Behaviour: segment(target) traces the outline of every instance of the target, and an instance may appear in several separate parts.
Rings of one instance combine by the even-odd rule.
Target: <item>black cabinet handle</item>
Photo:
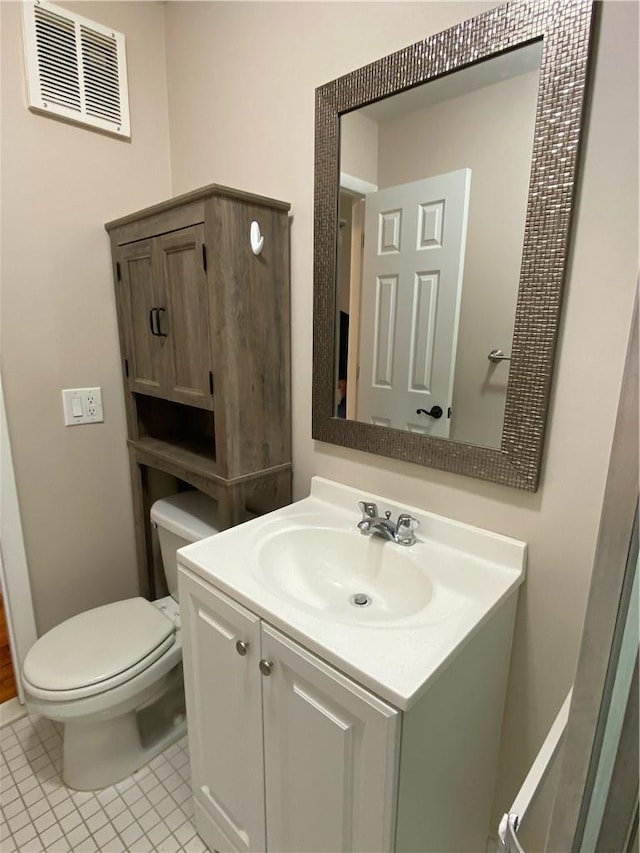
[[[161,330],[160,319],[160,315],[166,312],[166,309],[162,307],[155,308],[156,314],[156,334],[161,337],[167,337],[168,335]]]
[[[168,335],[161,330],[160,319],[160,314],[165,313],[166,309],[161,307],[155,307],[149,310],[149,322],[151,334],[160,337],[167,337]]]
[[[443,409],[439,406],[435,405],[429,410],[422,408],[417,409],[416,412],[418,414],[424,414],[437,419],[441,418],[443,414]]]

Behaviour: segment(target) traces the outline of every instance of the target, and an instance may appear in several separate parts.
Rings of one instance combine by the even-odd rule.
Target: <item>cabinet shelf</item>
[[[208,477],[223,485],[229,481],[219,475],[216,462],[208,456],[194,449],[176,443],[149,437],[145,437],[137,440],[128,440],[128,444],[136,451],[137,455],[151,457],[156,461],[160,462],[164,460],[167,464],[175,466],[176,472],[170,472],[178,474],[178,469],[187,471],[193,474]]]
[[[216,467],[216,462],[206,455],[195,450],[178,444],[154,438],[145,437],[137,440],[128,440],[128,445],[135,451],[139,461],[143,463],[150,461],[155,462],[157,467],[179,476],[184,472],[206,477],[215,483],[223,487],[249,482],[258,478],[290,470],[293,466],[290,462],[229,479],[220,476]]]

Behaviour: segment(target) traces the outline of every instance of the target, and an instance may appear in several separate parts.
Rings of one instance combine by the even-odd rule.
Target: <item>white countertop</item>
[[[526,543],[473,527],[314,476],[310,497],[178,550],[178,562],[399,709],[407,710],[524,579]],[[378,618],[375,609],[358,611],[351,606],[339,613],[324,611],[283,593],[261,567],[260,554],[265,542],[282,532],[316,527],[340,531],[340,536],[362,537],[356,525],[361,519],[358,500],[376,501],[380,512],[391,510],[393,516],[406,511],[420,521],[416,544],[406,548],[376,536],[367,537],[367,554],[382,554],[381,549],[399,549],[426,574],[433,590],[428,607],[393,621]]]

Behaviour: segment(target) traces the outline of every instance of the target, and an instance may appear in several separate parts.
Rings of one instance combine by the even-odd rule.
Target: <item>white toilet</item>
[[[68,619],[39,638],[25,658],[22,675],[28,710],[64,724],[62,779],[68,787],[79,790],[94,790],[106,787],[133,773],[186,732],[176,554],[178,548],[218,532],[217,504],[202,493],[189,491],[154,502],[150,512],[152,523],[157,527],[165,576],[170,596],[151,602],[141,598],[132,598],[93,609]]]

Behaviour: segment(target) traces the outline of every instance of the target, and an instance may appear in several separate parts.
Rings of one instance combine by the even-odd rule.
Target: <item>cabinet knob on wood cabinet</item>
[[[236,650],[238,654],[242,656],[246,656],[248,651],[249,643],[239,640],[236,643]]]
[[[264,237],[261,233],[260,225],[256,220],[252,220],[250,227],[250,238],[251,248],[255,256],[256,255],[260,255],[264,246]]]
[[[262,658],[259,663],[259,669],[263,676],[268,676],[271,674],[273,667],[273,662],[268,661]]]

